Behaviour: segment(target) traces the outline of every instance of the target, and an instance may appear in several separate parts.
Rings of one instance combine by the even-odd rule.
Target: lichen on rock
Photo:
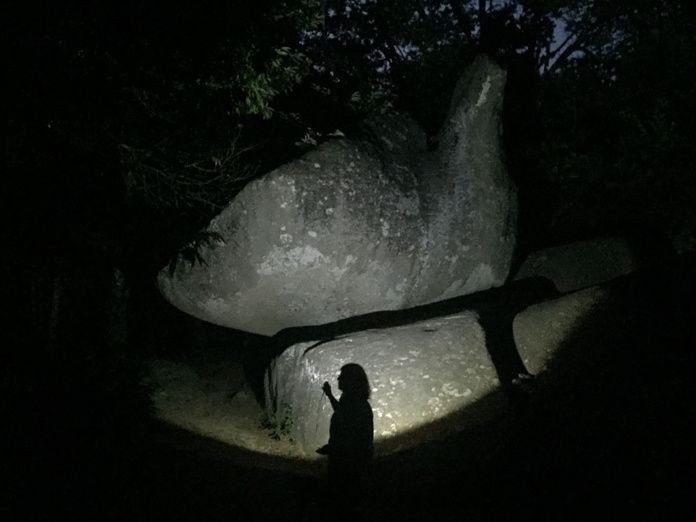
[[[379,310],[399,310],[501,285],[508,275],[515,241],[516,193],[507,175],[500,140],[502,100],[506,73],[486,57],[478,58],[459,82],[437,152],[427,151],[425,133],[409,116],[392,113],[369,119],[363,137],[330,140],[312,151],[250,183],[206,228],[224,241],[202,245],[199,254],[204,263],[181,264],[176,271],[162,270],[157,278],[160,291],[174,306],[208,322],[269,336],[284,328],[324,323]]]

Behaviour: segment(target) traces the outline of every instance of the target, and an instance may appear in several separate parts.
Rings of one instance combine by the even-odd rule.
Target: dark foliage
[[[150,516],[214,515],[232,488],[240,502],[251,492],[245,483],[207,477],[216,473],[246,474],[211,462],[203,472],[195,462],[150,455],[149,401],[138,354],[178,349],[191,336],[188,325],[165,311],[151,280],[168,261],[198,263],[197,245],[221,238],[195,234],[251,177],[267,172],[339,131],[350,133],[367,112],[394,107],[412,112],[434,139],[446,113],[450,91],[463,68],[481,51],[492,55],[509,70],[503,130],[509,170],[520,190],[520,254],[548,243],[649,222],[683,249],[694,248],[696,189],[694,181],[696,18],[693,2],[653,0],[528,0],[516,2],[450,1],[249,1],[59,2],[52,5],[10,1],[0,8],[3,79],[0,114],[3,155],[2,200],[6,264],[0,284],[8,306],[1,376],[3,444],[10,456],[4,470],[19,487],[5,489],[2,505],[18,507],[7,519],[30,519],[41,510],[35,494],[50,491],[52,515],[65,514],[71,519],[121,519],[143,505]],[[656,514],[679,513],[685,471],[679,465],[686,442],[673,419],[693,412],[683,393],[694,355],[676,345],[693,341],[693,333],[666,341],[648,313],[626,319],[625,338],[609,340],[636,360],[628,369],[614,356],[587,368],[591,380],[578,377],[551,406],[579,413],[562,418],[573,429],[592,428],[589,438],[570,435],[565,445],[542,431],[555,429],[555,419],[545,419],[497,464],[501,477],[490,472],[483,478],[493,489],[511,492],[504,501],[474,504],[469,513],[516,515],[516,505],[543,513],[544,506],[528,500],[542,490],[570,506],[602,507],[605,497],[597,488],[615,489],[614,504],[638,515],[635,488],[673,482],[677,488],[652,504]],[[619,421],[639,426],[645,436],[612,425],[614,382],[624,378]],[[252,484],[288,491],[280,477],[256,474]],[[178,499],[192,476],[209,497]],[[534,444],[549,443],[543,462],[529,460]],[[626,485],[622,476],[606,473],[605,463],[633,471]],[[448,488],[419,497],[439,502],[451,492]],[[645,443],[662,452],[637,455]],[[653,355],[651,342],[665,354],[667,363]],[[648,423],[640,398],[657,421]],[[694,307],[673,305],[685,317]],[[654,397],[643,384],[658,382]],[[123,289],[113,285],[117,274],[124,277]],[[507,457],[524,469],[515,473]],[[588,483],[578,470],[593,474]]]

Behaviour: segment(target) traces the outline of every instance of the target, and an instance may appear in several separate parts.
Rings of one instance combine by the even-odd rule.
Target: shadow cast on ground
[[[610,283],[612,297],[605,308],[597,310],[567,340],[547,372],[537,377],[525,406],[513,409],[478,432],[453,433],[437,440],[428,440],[427,434],[411,434],[423,438],[423,444],[377,459],[362,507],[365,520],[495,520],[519,518],[561,519],[604,518],[615,515],[653,519],[681,519],[693,512],[696,478],[690,428],[685,420],[696,416],[696,395],[692,382],[696,367],[693,285],[676,286],[677,294],[654,281],[651,273],[640,273]],[[263,457],[157,422],[149,422],[128,445],[113,447],[105,437],[89,455],[84,440],[77,437],[42,447],[30,442],[39,440],[22,431],[15,438],[16,455],[26,457],[5,467],[10,486],[3,491],[2,520],[49,518],[77,520],[323,520],[322,481],[315,467],[298,474],[294,462],[263,461]],[[687,279],[693,281],[693,265]]]

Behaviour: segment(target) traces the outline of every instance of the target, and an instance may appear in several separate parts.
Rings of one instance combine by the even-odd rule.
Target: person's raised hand
[[[325,394],[330,395],[331,395],[332,391],[332,389],[330,383],[327,381],[325,381],[322,387],[323,390]]]

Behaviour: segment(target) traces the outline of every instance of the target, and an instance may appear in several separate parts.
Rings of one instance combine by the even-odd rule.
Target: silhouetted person
[[[342,366],[338,381],[338,387],[342,392],[340,399],[336,399],[328,382],[323,383],[322,389],[330,401],[334,411],[330,424],[330,435],[328,444],[317,450],[320,454],[328,456],[328,478],[332,505],[337,519],[348,520],[354,517],[361,491],[361,486],[370,468],[373,455],[373,412],[368,400],[370,396],[370,385],[364,370],[359,364],[350,363]]]

